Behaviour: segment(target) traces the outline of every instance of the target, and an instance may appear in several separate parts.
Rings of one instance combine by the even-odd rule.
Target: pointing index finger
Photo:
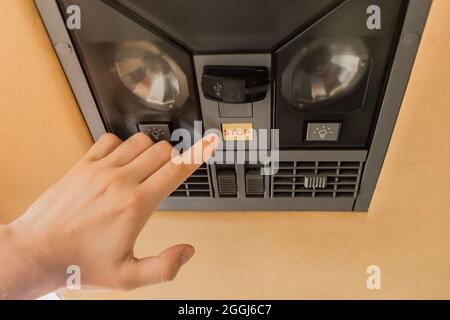
[[[141,184],[141,186],[147,194],[151,193],[153,197],[155,197],[161,201],[168,196],[174,191],[187,179],[207,161],[213,156],[219,144],[219,137],[214,134],[210,134],[198,142],[187,151],[180,155],[175,156],[160,169]]]

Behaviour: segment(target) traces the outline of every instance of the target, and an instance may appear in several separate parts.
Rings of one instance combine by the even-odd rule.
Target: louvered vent
[[[204,165],[200,168],[179,187],[170,197],[211,197],[213,196],[210,182],[209,178],[209,174],[208,167]]]
[[[250,198],[255,198],[259,197],[263,198],[265,196],[265,192],[264,177],[261,173],[261,169],[259,168],[254,168],[256,169],[251,169],[246,171],[245,181],[246,185],[246,196]]]
[[[272,197],[277,198],[285,197],[290,198],[304,197],[309,198],[357,198],[364,162],[349,162],[345,161],[327,162],[311,162],[291,161],[289,162],[280,162],[280,168],[277,174],[272,177]]]
[[[234,168],[232,167],[228,168],[222,167],[224,168],[218,169],[218,174],[217,174],[219,193],[220,197],[224,197],[235,198],[238,196],[237,182],[236,177],[236,172]]]

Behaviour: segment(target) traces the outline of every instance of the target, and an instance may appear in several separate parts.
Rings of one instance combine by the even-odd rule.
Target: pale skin
[[[65,176],[37,200],[22,217],[8,225],[0,225],[0,299],[33,299],[66,286],[67,268],[72,265],[79,266],[82,272],[81,283],[83,289],[129,290],[145,286],[173,280],[182,266],[194,256],[194,248],[187,244],[181,244],[168,248],[157,256],[142,258],[135,257],[133,250],[137,237],[161,201],[169,195],[199,167],[202,163],[212,157],[219,143],[219,137],[210,134],[181,156],[173,158],[172,147],[168,142],[153,143],[145,134],[138,134],[123,142],[114,135],[105,134]]]

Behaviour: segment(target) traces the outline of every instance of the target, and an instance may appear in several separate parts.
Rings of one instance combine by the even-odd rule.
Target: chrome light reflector
[[[172,58],[154,45],[147,42],[128,42],[120,45],[116,59],[115,65],[116,71],[123,84],[132,92],[144,101],[147,106],[151,108],[169,112],[179,110],[185,103],[189,95],[186,75]]]
[[[322,104],[333,100],[351,92],[359,83],[367,71],[369,64],[369,59],[367,50],[362,42],[355,40],[333,40],[322,38],[313,42],[298,53],[293,59],[283,73],[282,78],[283,83],[282,85],[284,98],[288,100],[291,106],[301,108],[313,105]]]

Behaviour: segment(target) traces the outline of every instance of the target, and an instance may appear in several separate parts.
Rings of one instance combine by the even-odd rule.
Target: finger
[[[195,252],[194,248],[189,245],[178,245],[165,250],[158,257],[149,257],[141,259],[136,258],[132,260],[124,267],[126,288],[137,288],[153,284],[156,284],[171,281],[176,277],[181,267],[191,259]]]
[[[173,148],[171,144],[166,141],[162,141],[157,143],[145,151],[135,159],[126,166],[130,169],[129,177],[134,181],[138,181],[139,184],[157,171],[167,163],[171,158]]]
[[[152,140],[144,133],[139,133],[134,135],[130,138],[124,142],[110,154],[107,156],[106,160],[110,162],[116,166],[123,166],[129,163],[154,144]]]
[[[122,140],[116,136],[110,133],[108,133],[101,136],[99,140],[95,143],[87,153],[86,158],[91,161],[97,161],[102,159],[107,156],[122,144]]]
[[[152,194],[152,199],[157,199],[161,200],[165,198],[173,192],[205,162],[209,160],[213,155],[219,144],[219,139],[217,135],[212,134],[207,136],[197,143],[187,151],[181,155],[174,157],[161,168],[141,184],[142,191],[147,194]]]

